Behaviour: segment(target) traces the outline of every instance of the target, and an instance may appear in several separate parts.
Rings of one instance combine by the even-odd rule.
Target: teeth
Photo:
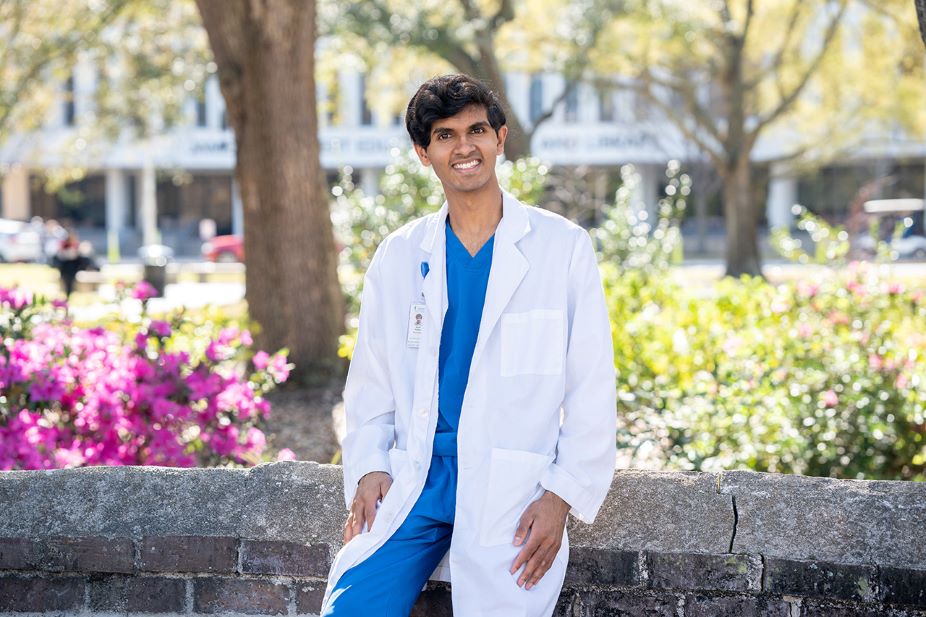
[[[473,160],[473,161],[466,163],[455,164],[453,168],[460,169],[470,169],[474,167],[478,164],[479,160]]]

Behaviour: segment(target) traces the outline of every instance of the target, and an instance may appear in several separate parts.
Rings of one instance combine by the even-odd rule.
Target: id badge
[[[426,312],[426,305],[422,303],[415,303],[410,306],[406,345],[410,348],[419,348],[423,331]]]

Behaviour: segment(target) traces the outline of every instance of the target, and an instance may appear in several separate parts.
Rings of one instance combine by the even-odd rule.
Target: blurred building
[[[40,132],[14,136],[0,151],[0,164],[6,168],[0,201],[2,217],[24,219],[34,216],[70,221],[102,251],[108,239],[118,242],[122,255],[131,254],[154,234],[181,254],[198,254],[200,220],[213,219],[218,234],[243,233],[242,205],[233,177],[235,143],[225,118],[224,103],[215,77],[207,81],[202,98],[187,101],[184,124],[144,141],[89,143],[82,135],[83,119],[92,113],[95,76],[91,69],[79,65],[60,93],[60,101]],[[580,167],[602,175],[612,187],[620,166],[633,163],[641,176],[639,200],[653,209],[660,196],[666,161],[679,158],[702,170],[695,175],[695,192],[701,191],[697,216],[701,252],[712,253],[712,244],[703,242],[703,234],[718,235],[717,250],[722,246],[722,209],[716,192],[694,146],[686,142],[669,122],[657,116],[651,106],[627,90],[603,91],[581,84],[557,105],[551,118],[539,126],[532,143],[534,155],[554,165]],[[888,136],[857,152],[852,159],[833,164],[803,179],[767,163],[787,149],[787,144],[769,140],[756,149],[757,198],[767,203],[765,225],[790,226],[792,205],[797,201],[837,222],[844,221],[860,188],[876,177],[891,176],[893,180],[875,191],[878,197],[922,197],[926,192],[926,143],[905,141],[903,136]],[[343,167],[350,167],[357,183],[369,192],[375,192],[379,174],[391,160],[394,149],[411,147],[401,117],[380,115],[368,105],[365,75],[342,69],[335,94],[318,88],[319,101],[336,102],[336,106],[319,104],[321,161],[332,183]],[[556,74],[508,74],[505,78],[514,113],[529,127],[562,93],[564,80]],[[48,171],[67,167],[77,160],[89,168],[83,178],[52,193],[47,193],[43,179]]]

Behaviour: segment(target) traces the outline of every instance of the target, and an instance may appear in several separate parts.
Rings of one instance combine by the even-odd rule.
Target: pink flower
[[[10,289],[0,289],[0,304],[5,304],[16,310],[21,310],[32,303],[33,297],[31,291],[16,288]]]
[[[278,353],[274,357],[268,369],[268,371],[277,383],[285,382],[289,375],[291,367],[287,362],[286,355]]]
[[[142,280],[136,285],[132,291],[132,297],[143,302],[157,295],[157,292],[153,286],[146,281]]]
[[[291,449],[287,448],[282,448],[278,453],[276,459],[278,461],[293,461],[297,460],[295,453]]]
[[[797,285],[797,290],[800,296],[807,298],[812,298],[816,296],[820,289],[820,285],[815,283],[811,283],[804,281],[799,281]]]
[[[821,394],[821,400],[827,408],[831,408],[836,406],[839,402],[838,395],[832,390],[827,390]]]
[[[168,322],[160,320],[152,320],[148,326],[148,331],[158,337],[163,338],[168,338],[171,334],[171,327]]]
[[[884,366],[884,362],[882,357],[875,353],[871,353],[868,358],[869,362],[869,367],[873,370],[877,371],[882,369]]]
[[[890,295],[897,295],[903,293],[904,289],[903,285],[900,283],[894,282],[887,285],[887,290]]]
[[[813,330],[811,326],[805,323],[801,323],[798,327],[798,333],[801,338],[809,338],[813,334]]]
[[[250,347],[253,343],[253,339],[251,333],[247,330],[243,330],[240,334],[240,342],[242,346]]]
[[[270,356],[267,352],[263,351],[259,351],[252,357],[252,362],[256,370],[261,371],[265,370],[268,366],[270,362]]]

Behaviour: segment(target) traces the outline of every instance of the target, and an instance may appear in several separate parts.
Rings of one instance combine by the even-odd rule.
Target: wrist
[[[546,490],[543,497],[549,500],[558,508],[559,508],[564,515],[568,513],[571,509],[571,506],[557,494],[549,490]]]

